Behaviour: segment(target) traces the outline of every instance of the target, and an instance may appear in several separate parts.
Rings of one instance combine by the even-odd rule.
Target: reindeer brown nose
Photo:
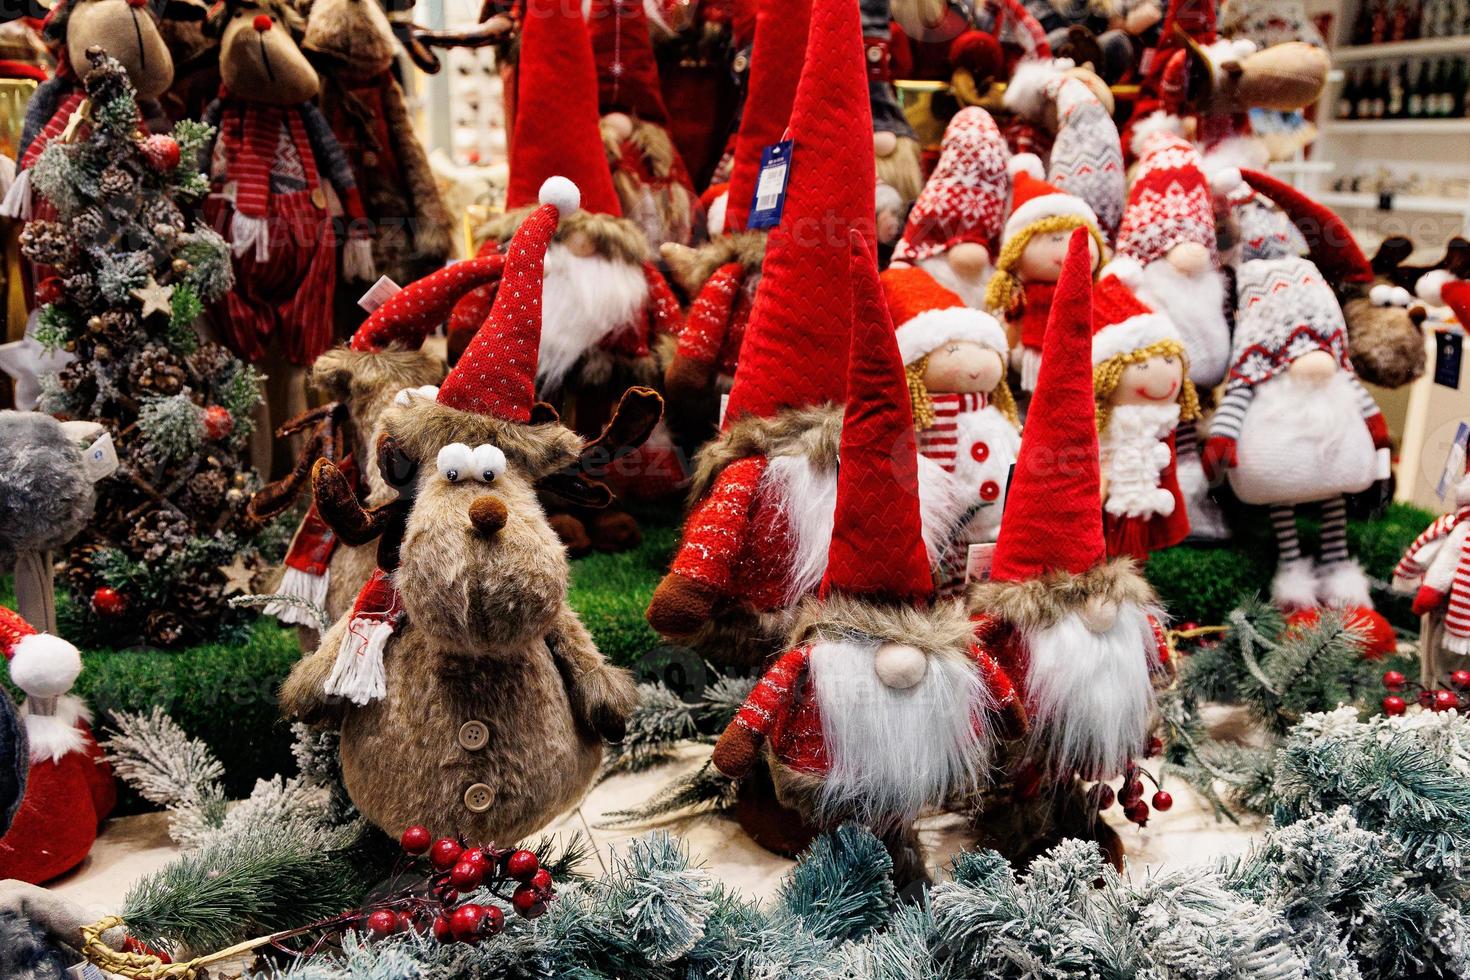
[[[508,515],[507,508],[501,500],[493,496],[485,495],[477,498],[471,503],[468,513],[472,524],[477,532],[485,537],[494,537],[506,524]]]

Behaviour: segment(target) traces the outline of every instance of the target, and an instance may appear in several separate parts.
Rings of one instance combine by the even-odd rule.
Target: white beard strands
[[[598,343],[634,322],[646,302],[648,289],[643,270],[638,266],[596,255],[586,257],[576,256],[559,243],[553,243],[546,252],[542,299],[542,325],[537,373],[537,389],[549,391],[557,389],[582,356]]]
[[[953,544],[968,522],[965,520],[974,491],[963,484],[956,476],[945,471],[942,465],[933,459],[920,455],[917,459],[922,533],[931,566],[937,563]]]
[[[1231,350],[1231,337],[1224,310],[1225,285],[1220,273],[1212,268],[1197,276],[1184,276],[1165,260],[1157,260],[1144,267],[1136,295],[1145,303],[1166,314],[1178,329],[1189,358],[1191,380],[1197,385],[1212,389],[1223,380],[1228,368]]]
[[[1032,722],[1032,748],[1045,758],[1054,772],[1075,772],[1086,779],[1105,779],[1118,775],[1131,757],[1144,750],[1155,700],[1149,672],[1158,658],[1146,609],[1125,602],[1113,627],[1105,635],[1092,632],[1075,613],[1067,613],[1057,624],[1030,632],[1026,637],[1029,662],[1027,690]]]
[[[810,668],[830,766],[818,796],[818,813],[826,819],[851,818],[878,829],[915,817],[923,808],[977,788],[989,774],[991,734],[987,726],[993,699],[974,666],[961,653],[929,654],[926,677],[911,689],[897,690],[883,685],[874,668],[874,654],[882,644],[876,640],[818,640],[811,649]]]
[[[781,455],[771,457],[759,489],[766,502],[775,506],[785,522],[792,542],[791,563],[787,573],[786,597],[788,605],[817,590],[825,573],[833,531],[837,490],[836,470],[818,470],[805,455]]]
[[[926,271],[941,285],[960,296],[967,307],[984,310],[984,297],[988,283],[994,272],[994,268],[988,268],[979,281],[965,280],[958,276],[950,265],[945,254],[928,257],[919,261],[918,266]]]
[[[1114,408],[1105,431],[1100,438],[1104,475],[1109,479],[1109,494],[1105,506],[1107,512],[1116,516],[1141,517],[1172,514],[1175,506],[1173,494],[1159,484],[1160,476],[1170,461],[1169,445],[1163,441],[1178,424],[1179,408],[1177,402],[1166,405],[1125,405]]]

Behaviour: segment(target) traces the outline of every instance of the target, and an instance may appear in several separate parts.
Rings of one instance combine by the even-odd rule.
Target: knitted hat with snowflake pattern
[[[760,0],[755,23],[755,33],[750,58],[750,72],[736,140],[723,226],[726,232],[745,230],[756,189],[764,148],[781,140],[789,122],[804,60],[811,14],[811,0]]]
[[[996,260],[996,270],[987,289],[985,304],[992,311],[1003,314],[1011,309],[1013,297],[1019,293],[1022,284],[1014,272],[1027,245],[1035,235],[1084,228],[1097,244],[1100,255],[1105,253],[1106,247],[1096,216],[1088,204],[1079,197],[1061,191],[1043,179],[1041,161],[1033,153],[1013,156],[1008,168],[1013,175],[1011,213],[1004,226],[1000,253]]]
[[[539,196],[541,203],[520,225],[507,248],[503,275],[490,313],[438,390],[437,402],[462,411],[491,415],[510,422],[527,423],[535,398],[535,380],[540,340],[545,253],[561,218],[579,208],[578,188],[564,177],[549,177],[543,186]]]
[[[413,282],[396,293],[375,310],[352,336],[350,346],[354,351],[381,352],[391,347],[418,349],[429,333],[447,320],[461,298],[473,290],[498,280],[504,265],[504,256],[497,252],[454,263]]]
[[[971,341],[1003,354],[1009,350],[1004,329],[991,314],[966,306],[960,297],[939,283],[924,268],[889,268],[880,275],[889,313],[897,328],[896,336],[902,361],[907,366],[947,342],[958,340]]]
[[[922,531],[914,426],[893,327],[884,303],[872,246],[855,231],[850,235],[852,323],[845,412],[839,451],[840,461],[833,530],[822,594],[833,592],[908,602],[928,602],[933,596],[933,581]]]
[[[892,262],[912,264],[942,253],[958,242],[967,241],[984,245],[995,253],[1006,204],[1009,153],[1004,139],[989,112],[977,106],[962,108],[945,129],[939,160],[909,214],[902,238],[895,249]]]
[[[992,564],[992,582],[1023,582],[1058,571],[1079,575],[1100,564],[1105,556],[1100,488],[1099,453],[1090,355],[1092,324],[1092,262],[1085,231],[1074,230],[1051,307],[1038,378]]]
[[[739,364],[726,407],[725,428],[747,416],[768,418],[785,409],[842,402],[845,394],[851,307],[847,230],[857,230],[865,241],[876,241],[872,195],[876,179],[861,31],[856,0],[827,0],[814,6],[802,73],[788,130],[794,143],[782,222],[770,234],[757,293],[740,352]]]
[[[579,4],[560,0],[528,0],[522,21],[516,75],[516,108],[510,146],[510,173],[506,205],[508,211],[537,202],[539,190],[548,178],[559,173],[574,182],[580,191],[582,206],[591,212],[618,216],[622,214],[599,128],[597,76],[588,31]]]
[[[1194,146],[1177,134],[1161,128],[1138,132],[1139,160],[1115,244],[1115,254],[1133,259],[1145,266],[1166,256],[1177,245],[1191,241],[1208,249],[1212,257],[1216,255],[1216,236],[1212,193],[1203,169],[1202,157]]]

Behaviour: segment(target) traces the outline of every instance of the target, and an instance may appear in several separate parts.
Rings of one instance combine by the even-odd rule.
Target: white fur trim
[[[706,228],[710,237],[718,236],[724,233],[728,206],[729,192],[725,191],[715,198],[708,209],[706,217]]]
[[[574,182],[563,176],[551,176],[544,181],[538,193],[538,200],[543,205],[549,204],[556,207],[560,216],[566,216],[576,211],[580,206],[580,190]]]
[[[65,694],[71,687],[80,673],[82,665],[79,652],[73,644],[61,638],[45,633],[38,633],[23,637],[13,646],[10,667],[11,680],[29,696],[49,698]]]
[[[1038,180],[1045,180],[1045,169],[1040,157],[1033,153],[1020,153],[1012,156],[1007,163],[1006,171],[1009,176],[1014,177],[1023,172]]]
[[[1182,344],[1182,339],[1171,321],[1165,316],[1154,313],[1133,316],[1117,324],[1110,325],[1094,333],[1092,344],[1092,362],[1095,367],[1109,358],[1136,350],[1166,340],[1172,340]]]
[[[1450,282],[1455,281],[1455,276],[1446,270],[1442,269],[1434,269],[1427,272],[1419,278],[1415,285],[1415,293],[1418,297],[1426,302],[1436,306],[1443,305],[1442,288]]]
[[[33,197],[28,169],[18,173],[0,203],[0,216],[21,220],[31,220],[33,216]]]
[[[1269,152],[1263,140],[1254,136],[1229,138],[1212,147],[1203,159],[1203,168],[1207,175],[1214,175],[1230,168],[1258,170],[1264,170],[1269,162]]]
[[[800,455],[771,456],[758,490],[768,504],[777,508],[790,530],[792,546],[786,577],[786,596],[790,603],[816,591],[826,571],[834,523],[837,492],[836,470],[815,468],[808,457]]]
[[[242,257],[253,249],[254,253],[253,258],[256,262],[265,262],[269,257],[269,247],[270,227],[268,221],[264,218],[250,216],[237,211],[232,216],[230,227],[230,237],[232,250],[235,256]]]
[[[926,310],[911,318],[898,328],[896,334],[902,360],[907,365],[952,340],[972,341],[1004,355],[1008,348],[1005,331],[994,317],[983,311],[961,306]]]
[[[1099,224],[1094,212],[1084,200],[1074,195],[1061,192],[1056,192],[1032,198],[1013,211],[1004,226],[1003,239],[1010,239],[1028,226],[1046,218],[1058,216],[1070,216],[1080,218],[1095,230]]]
[[[90,713],[80,699],[68,696],[58,698],[49,704],[44,714],[30,699],[21,708],[26,728],[31,763],[47,761],[57,762],[66,755],[84,749],[87,737],[78,724],[92,720]]]
[[[1034,392],[1038,380],[1042,354],[1040,349],[1018,345],[1011,350],[1011,367],[1019,374],[1020,386],[1024,392]]]
[[[961,529],[961,524],[974,498],[974,490],[964,486],[956,476],[946,471],[941,463],[920,454],[917,460],[922,533],[931,565],[937,564],[954,542]]]
[[[1242,187],[1244,180],[1240,168],[1233,166],[1228,166],[1212,172],[1209,176],[1209,184],[1214,195],[1218,197],[1227,197]]]
[[[384,698],[386,691],[383,658],[387,644],[394,634],[394,626],[382,620],[359,618],[352,620],[339,648],[332,672],[324,686],[326,694],[343,697],[360,706]]]
[[[376,279],[375,261],[373,257],[371,240],[365,237],[349,237],[343,248],[342,270],[344,277],[350,280],[361,282]]]
[[[1317,570],[1317,597],[1324,605],[1335,608],[1372,608],[1368,579],[1357,561],[1349,560],[1322,566]]]
[[[1137,259],[1129,255],[1115,253],[1114,257],[1100,270],[1098,278],[1101,279],[1109,275],[1114,276],[1128,286],[1136,290],[1144,278],[1144,267]]]
[[[1003,105],[1014,113],[1034,121],[1041,117],[1047,100],[1053,96],[1048,90],[1052,84],[1064,77],[1064,71],[1057,61],[1041,59],[1030,59],[1018,63],[1006,87],[1003,97]]]
[[[1272,599],[1277,605],[1287,609],[1297,609],[1312,608],[1316,606],[1317,584],[1310,559],[1300,558],[1281,563],[1278,567],[1271,584]]]
[[[330,569],[318,576],[287,565],[277,592],[305,601],[317,607],[325,607],[330,584]],[[315,627],[317,623],[315,615],[308,609],[294,603],[272,601],[262,608],[264,614],[274,616],[282,624],[297,624]]]
[[[1179,116],[1159,110],[1152,113],[1134,125],[1131,132],[1130,146],[1135,155],[1141,155],[1145,141],[1151,136],[1158,133],[1167,133],[1179,136],[1183,136],[1183,120]]]

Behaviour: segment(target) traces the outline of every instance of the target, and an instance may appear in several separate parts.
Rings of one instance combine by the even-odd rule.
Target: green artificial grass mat
[[[300,654],[295,632],[263,616],[236,638],[170,652],[150,650],[84,650],[84,670],[76,686],[105,730],[109,713],[163,707],[184,730],[208,743],[226,767],[226,788],[236,797],[248,795],[256,779],[294,771],[289,726],[278,716],[274,693]],[[655,677],[666,668],[654,653],[663,648],[642,615],[676,545],[677,528],[644,516],[642,545],[620,555],[594,554],[573,562],[570,599],[609,660]],[[1183,546],[1155,554],[1146,571],[1175,621],[1217,625],[1248,596],[1268,590],[1276,553],[1265,515],[1236,524],[1246,529],[1225,547]],[[1380,519],[1350,523],[1349,543],[1371,577],[1386,582],[1403,550],[1433,517],[1425,511],[1394,504]],[[1378,594],[1378,607],[1396,626],[1409,631],[1417,627],[1405,599]],[[1312,519],[1301,520],[1304,547],[1314,548],[1318,531]],[[15,606],[8,578],[0,581],[0,603]],[[135,809],[141,802],[125,795],[123,811]]]

